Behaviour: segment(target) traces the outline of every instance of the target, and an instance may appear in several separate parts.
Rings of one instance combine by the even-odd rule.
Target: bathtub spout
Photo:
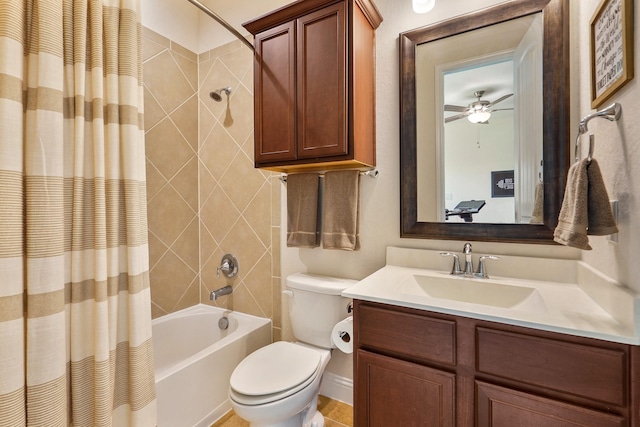
[[[218,298],[222,296],[231,294],[233,290],[232,286],[228,285],[224,287],[216,290],[211,291],[210,296],[210,300],[214,301],[218,299]]]

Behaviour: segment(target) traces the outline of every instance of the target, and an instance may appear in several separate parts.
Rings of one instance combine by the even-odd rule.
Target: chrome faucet
[[[478,268],[474,275],[477,277],[486,279],[489,278],[489,277],[486,270],[485,264],[485,260],[489,259],[492,260],[496,260],[500,259],[500,257],[492,255],[484,255],[479,257],[479,261]]]
[[[450,256],[454,259],[452,268],[450,274],[453,275],[461,275],[464,273],[463,272],[460,267],[459,258],[457,254],[449,252],[440,252],[441,257],[442,256]]]
[[[485,265],[487,260],[497,260],[501,258],[493,255],[484,255],[479,257],[479,262],[477,270],[474,272],[472,254],[472,245],[468,242],[466,242],[463,247],[464,263],[464,268],[461,268],[459,258],[457,254],[448,252],[440,252],[440,255],[453,257],[453,265],[450,274],[453,275],[463,275],[469,277],[476,277],[485,279],[489,278]]]
[[[224,287],[216,290],[211,291],[210,296],[210,300],[215,301],[222,296],[223,296],[231,294],[233,290],[232,286],[228,285]]]
[[[225,254],[222,259],[219,267],[217,267],[216,276],[219,280],[221,271],[227,278],[232,278],[236,276],[238,272],[239,264],[237,259],[234,255],[230,254]]]
[[[472,249],[472,245],[468,242],[467,241],[464,245],[463,250],[464,257],[465,257],[463,273],[465,275],[473,275],[473,270]]]

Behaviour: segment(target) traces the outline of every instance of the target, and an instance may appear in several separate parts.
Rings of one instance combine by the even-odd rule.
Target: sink
[[[545,303],[537,289],[528,286],[508,285],[492,282],[485,279],[479,279],[463,277],[412,274],[401,282],[401,292],[413,296],[439,299],[465,303],[469,303],[501,308],[509,308],[533,311],[547,311]]]

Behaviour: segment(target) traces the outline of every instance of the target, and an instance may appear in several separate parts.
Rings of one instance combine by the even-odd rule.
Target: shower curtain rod
[[[254,46],[234,28],[228,23],[218,15],[206,6],[197,0],[187,0],[207,15],[215,20],[224,27],[236,37],[253,51],[254,51]]]

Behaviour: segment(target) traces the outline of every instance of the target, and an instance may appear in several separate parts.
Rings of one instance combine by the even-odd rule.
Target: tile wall
[[[253,112],[252,53],[238,41],[198,55],[146,28],[143,39],[150,265],[150,274],[153,317],[158,317],[201,302],[273,319],[274,339],[279,339],[281,329],[280,296],[280,182],[278,175],[253,168]],[[239,260],[239,275],[233,279],[216,278],[216,270],[224,253],[233,253]],[[234,287],[234,293],[213,303],[209,301],[209,292],[228,283]],[[232,88],[231,95],[218,103],[209,98],[209,92],[228,86]]]

